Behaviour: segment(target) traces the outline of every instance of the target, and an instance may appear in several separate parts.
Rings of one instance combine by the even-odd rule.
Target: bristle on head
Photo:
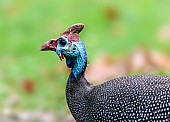
[[[70,42],[76,42],[80,41],[79,34],[83,29],[84,28],[84,24],[80,23],[76,24],[75,24],[70,27],[64,32],[60,35],[66,37],[67,37]]]

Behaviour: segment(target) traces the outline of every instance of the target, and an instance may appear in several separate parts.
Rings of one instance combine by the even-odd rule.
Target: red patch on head
[[[73,45],[72,44],[72,42],[78,42],[80,41],[79,34],[83,29],[84,28],[84,24],[80,24],[82,23],[78,24],[75,24],[70,27],[64,32],[63,32],[59,38],[57,39],[52,39],[42,45],[41,50],[42,51],[48,51],[46,50],[56,51],[56,49],[57,41],[62,37],[66,37],[70,43],[69,46]],[[62,59],[63,59],[63,57],[59,58]]]
[[[70,42],[76,42],[80,41],[79,34],[82,30],[84,28],[84,24],[75,24],[70,27],[64,32],[62,32],[64,33],[60,35],[66,37],[67,37]]]

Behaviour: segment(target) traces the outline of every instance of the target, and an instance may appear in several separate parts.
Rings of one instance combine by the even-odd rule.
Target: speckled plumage
[[[95,86],[89,83],[85,78],[84,73],[86,68],[87,60],[86,52],[84,47],[77,34],[83,29],[84,25],[80,24],[75,25],[71,26],[68,30],[64,32],[60,38],[55,40],[55,43],[50,41],[42,46],[42,50],[54,50],[59,55],[60,59],[63,59],[63,54],[66,59],[67,66],[72,69],[66,85],[66,97],[69,108],[73,116],[77,122],[112,122],[116,121],[125,122],[140,122],[138,121],[147,122],[165,122],[170,121],[170,76],[146,75],[139,75],[116,78],[110,81],[108,81],[100,85]],[[57,47],[53,47],[57,44]],[[63,34],[65,35],[63,39]],[[68,34],[71,33],[71,36]],[[71,41],[68,39],[71,38]],[[62,40],[62,43],[59,41]]]
[[[69,79],[67,85],[67,99],[69,107],[73,115],[78,122],[99,122],[128,121],[157,121],[159,120],[170,121],[170,76],[144,75],[128,76],[124,77],[116,78],[103,84],[97,86],[93,86],[88,83],[85,79],[83,75],[81,75],[78,81],[74,79]]]

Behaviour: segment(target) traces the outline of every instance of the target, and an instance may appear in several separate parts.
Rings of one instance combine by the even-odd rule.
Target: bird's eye
[[[63,46],[65,46],[67,42],[65,39],[60,39],[59,44]]]

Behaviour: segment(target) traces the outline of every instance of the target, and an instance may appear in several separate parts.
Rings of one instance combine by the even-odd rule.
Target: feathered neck
[[[69,108],[72,114],[76,120],[84,121],[84,118],[77,116],[77,111],[75,111],[77,108],[82,102],[82,101],[86,101],[86,97],[85,97],[88,93],[86,92],[90,92],[92,88],[90,83],[88,82],[84,76],[85,68],[86,70],[87,61],[87,57],[85,48],[82,42],[76,42],[75,44],[79,51],[76,53],[78,53],[76,57],[74,58],[66,58],[66,63],[69,68],[72,68],[71,71],[70,75],[67,82],[66,89],[66,98],[68,105]],[[84,116],[87,115],[86,112],[86,106],[81,106],[78,111],[80,115]]]
[[[83,43],[81,42],[76,42],[75,44],[78,48],[79,52],[77,56],[74,58],[66,58],[66,63],[69,68],[73,68],[71,70],[71,72],[70,76],[76,78],[81,74],[84,74],[87,64],[87,56],[85,48]]]

